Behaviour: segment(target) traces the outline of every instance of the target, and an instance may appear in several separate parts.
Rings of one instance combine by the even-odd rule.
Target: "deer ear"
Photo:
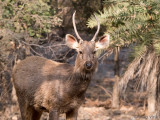
[[[101,49],[102,49],[106,48],[109,44],[109,40],[110,36],[107,34],[103,36],[95,43],[96,50]]]
[[[79,45],[75,37],[69,34],[67,34],[65,38],[65,39],[67,46],[73,49],[76,49],[80,46]]]

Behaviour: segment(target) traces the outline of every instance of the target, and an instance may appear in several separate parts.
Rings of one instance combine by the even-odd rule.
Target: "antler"
[[[100,24],[95,14],[94,15],[96,19],[97,23],[97,26],[98,24],[97,30],[94,36],[91,41],[95,41],[96,38],[99,32],[100,28]]]
[[[79,36],[76,26],[75,22],[75,18],[76,10],[73,14],[72,19],[74,30],[77,37],[79,41],[79,42],[83,41],[81,37]]]

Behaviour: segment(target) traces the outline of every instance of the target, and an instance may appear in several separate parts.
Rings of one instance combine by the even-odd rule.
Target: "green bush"
[[[135,46],[134,57],[136,57],[142,55],[147,49],[150,45],[151,46],[155,49],[158,54],[160,53],[160,5],[160,1],[158,0],[109,0],[105,0],[104,3],[104,9],[97,14],[96,14],[102,26],[104,26],[107,30],[103,33],[109,33],[112,38],[111,44],[114,46],[119,46],[124,47],[122,46],[133,44],[133,42]],[[94,16],[92,16],[88,21],[88,26],[92,28],[92,27],[96,26],[96,22]]]
[[[62,22],[61,19],[56,16],[56,14],[55,9],[52,8],[49,0],[8,0],[1,0],[0,2],[1,6],[0,7],[0,26],[1,28],[5,28],[13,30],[14,32],[21,33],[26,32],[32,37],[36,37],[40,38],[44,36],[52,30],[50,29],[56,26],[60,26]]]

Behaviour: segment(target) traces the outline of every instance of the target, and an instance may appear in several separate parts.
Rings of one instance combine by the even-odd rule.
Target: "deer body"
[[[41,112],[44,111],[51,111],[54,107],[54,109],[58,109],[61,113],[63,113],[76,108],[78,109],[84,98],[84,94],[88,86],[91,79],[91,74],[93,73],[89,73],[85,75],[81,75],[81,73],[74,73],[74,67],[68,64],[60,63],[55,62],[44,58],[34,56],[26,59],[22,61],[17,65],[13,71],[14,76],[13,76],[14,84],[17,93],[21,95],[19,99],[21,99],[22,105],[24,105],[24,101],[28,102],[28,106],[33,106],[36,110]]]
[[[13,81],[17,96],[21,113],[22,120],[39,120],[43,111],[49,112],[49,120],[58,120],[58,116],[62,113],[66,113],[67,120],[77,120],[78,109],[84,100],[85,93],[90,82],[91,78],[97,67],[96,49],[104,48],[108,43],[108,39],[109,39],[107,35],[102,37],[98,42],[93,41],[83,41],[77,34],[76,29],[74,25],[77,37],[81,40],[77,42],[76,38],[71,35],[67,34],[66,37],[66,42],[69,47],[77,50],[78,54],[75,62],[75,66],[70,65],[65,63],[61,63],[46,59],[41,57],[35,56],[29,57],[19,63],[14,67],[13,72]],[[72,17],[74,18],[75,13]],[[75,23],[73,19],[73,24]]]

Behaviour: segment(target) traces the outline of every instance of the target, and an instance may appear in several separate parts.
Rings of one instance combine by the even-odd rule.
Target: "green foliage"
[[[129,0],[131,1],[125,0],[105,0],[104,3],[104,7],[103,11],[99,11],[96,15],[98,18],[102,26],[106,27],[106,31],[103,33],[109,33],[112,38],[112,40],[111,44],[114,46],[121,46],[132,44],[138,45],[135,48],[135,54],[134,52],[135,57],[139,56],[144,53],[142,51],[146,50],[146,46],[152,46],[155,48],[156,52],[160,54],[160,39],[159,35],[160,31],[160,25],[159,27],[160,21],[160,1],[158,0]],[[93,27],[97,25],[96,21],[94,17],[92,15],[88,21],[88,27],[92,28]]]
[[[50,32],[51,28],[57,26],[61,25],[61,19],[56,16],[55,14],[55,10],[51,8],[49,0],[8,0],[1,0],[0,3],[1,4],[0,9],[0,28],[7,28],[12,30],[15,32],[20,33],[27,32],[30,36],[39,38],[44,36],[48,33]]]

